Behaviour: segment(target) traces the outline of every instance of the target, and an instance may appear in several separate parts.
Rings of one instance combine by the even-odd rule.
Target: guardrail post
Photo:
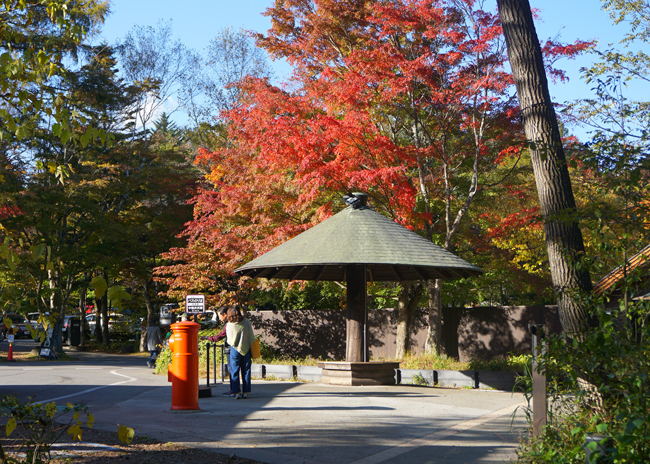
[[[539,357],[545,355],[545,347],[542,341],[545,335],[545,325],[530,324],[529,329],[531,333],[532,341],[533,361],[532,368],[533,390],[533,435],[538,436],[543,432],[547,422],[547,397],[546,372],[540,369],[539,362]]]

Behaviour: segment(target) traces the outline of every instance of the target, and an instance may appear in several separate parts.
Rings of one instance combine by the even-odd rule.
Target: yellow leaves
[[[6,436],[8,437],[12,434],[15,429],[17,425],[16,419],[12,417],[7,423],[6,426]]]
[[[71,436],[74,442],[75,439],[81,441],[82,431],[82,430],[80,426],[81,425],[75,424],[68,429],[67,434]]]
[[[27,327],[30,332],[32,339],[36,341],[40,336],[39,331],[33,327],[32,328],[31,324],[27,324]]]
[[[108,298],[111,302],[111,304],[119,310],[121,310],[121,304],[122,300],[130,300],[131,298],[130,294],[124,290],[124,288],[120,286],[113,286],[108,289]]]
[[[91,280],[90,284],[94,291],[96,299],[102,298],[106,291],[108,287],[106,281],[100,276],[96,276]]]
[[[211,172],[205,176],[207,180],[214,185],[220,184],[222,180],[226,173],[225,168],[221,165],[216,165],[211,167]]]
[[[32,254],[32,260],[35,262],[41,257],[45,249],[45,245],[43,244],[38,244],[40,245],[35,245],[30,247],[30,251]]]
[[[17,266],[21,261],[17,253],[12,250],[9,250],[7,258],[7,263],[12,271],[14,271],[17,267]]]
[[[123,425],[118,425],[118,437],[122,443],[129,444],[131,444],[130,443],[134,437],[134,429],[128,427]]]
[[[77,439],[77,440],[81,441],[82,435],[82,430],[81,426],[84,424],[80,420],[80,412],[77,410],[74,414],[72,419],[75,423],[69,427],[66,433],[71,436],[73,440]],[[90,429],[94,423],[94,418],[91,414],[87,413],[87,420],[86,424]],[[75,405],[68,403],[66,405],[69,410],[75,410]]]
[[[49,57],[48,56],[45,52],[44,50],[40,50],[37,55],[38,63],[42,66],[43,66],[49,61]]]
[[[55,403],[53,402],[46,404],[44,407],[46,414],[49,419],[53,419],[57,412],[57,408]]]
[[[3,325],[4,323],[5,327],[10,328],[13,326],[13,322],[12,319],[8,317],[4,317],[3,321]]]
[[[515,229],[506,237],[493,239],[493,243],[497,248],[510,251],[512,257],[511,262],[531,274],[544,276],[548,273],[546,251],[544,247],[544,233],[542,227],[536,227],[531,226],[524,228],[519,228]]]

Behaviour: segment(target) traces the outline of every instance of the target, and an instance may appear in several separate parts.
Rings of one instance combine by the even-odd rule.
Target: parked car
[[[29,321],[33,329],[39,331],[43,330],[43,324],[38,320],[41,316],[41,312],[34,312],[26,314]],[[32,337],[36,343],[40,343],[41,341],[39,336],[35,337],[37,338]],[[47,312],[43,314],[47,318],[50,314]]]
[[[33,327],[39,330],[43,327],[43,323],[39,322],[39,318],[41,317],[41,313],[37,312],[27,313],[27,317],[29,321],[32,326]],[[42,313],[45,318],[49,318],[49,312]]]
[[[86,315],[86,322],[90,331],[91,334],[93,334],[95,330],[96,322],[97,318],[96,314],[90,314]]]
[[[130,333],[132,329],[132,325],[128,318],[121,314],[114,313],[116,314],[109,314],[108,318],[109,332],[112,333]]]
[[[26,316],[12,313],[8,313],[1,316],[0,321],[1,326],[0,329],[4,339],[9,333],[9,328],[5,326],[4,322],[4,318],[9,318],[12,320],[13,328],[13,335],[17,338],[26,338],[30,336],[30,332],[27,328],[26,325],[30,323]]]
[[[108,325],[109,333],[130,333],[136,330],[129,319],[122,314],[116,313],[108,314]],[[86,320],[91,333],[94,333],[96,324],[98,319],[96,314],[90,314],[86,316]]]

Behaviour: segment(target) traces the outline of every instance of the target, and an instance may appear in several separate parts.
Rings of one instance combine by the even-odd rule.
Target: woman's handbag
[[[259,340],[256,339],[254,343],[252,344],[250,349],[251,351],[251,357],[255,359],[256,358],[260,358],[261,356],[260,348],[260,344]]]

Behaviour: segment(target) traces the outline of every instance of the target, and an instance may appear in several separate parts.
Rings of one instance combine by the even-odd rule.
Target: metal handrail
[[[207,343],[206,360],[206,384],[209,388],[210,384],[210,351],[212,348],[212,364],[213,384],[217,384],[216,359],[216,349],[219,345],[221,352],[221,383],[225,383],[225,371],[224,367],[225,351],[226,346],[224,344],[218,345],[215,343]]]

